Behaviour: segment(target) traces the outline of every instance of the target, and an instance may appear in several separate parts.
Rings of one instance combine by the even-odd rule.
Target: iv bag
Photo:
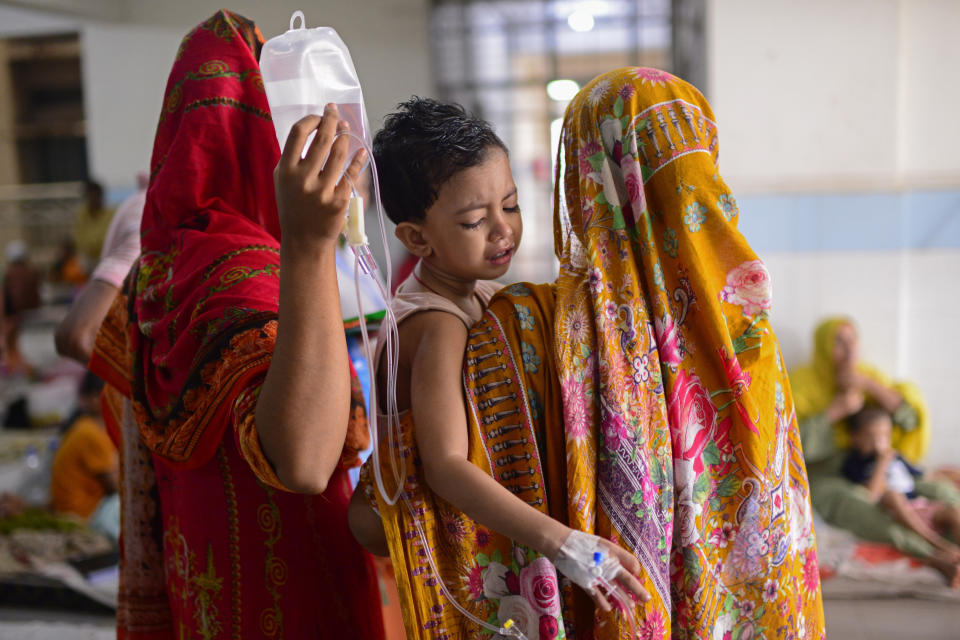
[[[290,30],[267,41],[261,51],[260,66],[266,94],[271,111],[279,144],[283,148],[293,124],[303,117],[311,114],[322,115],[326,103],[336,103],[341,118],[349,123],[351,133],[359,137],[370,147],[371,140],[360,83],[348,49],[335,30],[329,27],[306,28],[302,11],[297,11],[291,17]],[[351,135],[348,158],[364,146]],[[293,28],[299,18],[301,27]]]

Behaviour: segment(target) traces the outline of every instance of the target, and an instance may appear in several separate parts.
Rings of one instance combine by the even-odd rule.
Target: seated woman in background
[[[960,569],[952,555],[938,550],[920,535],[902,525],[873,499],[867,489],[844,476],[842,468],[850,443],[849,431],[844,428],[848,419],[866,406],[877,406],[889,414],[892,420],[891,445],[909,463],[918,463],[927,451],[930,430],[926,407],[918,389],[909,382],[894,382],[874,368],[860,361],[858,335],[853,321],[845,317],[835,317],[823,321],[814,332],[814,360],[790,373],[809,478],[813,506],[827,522],[866,540],[891,544],[901,551],[924,560],[943,574],[952,585],[960,581]],[[950,504],[960,504],[960,492],[950,485],[917,478],[914,490],[922,496]]]

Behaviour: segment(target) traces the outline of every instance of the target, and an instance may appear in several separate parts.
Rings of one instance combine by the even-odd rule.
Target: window
[[[598,74],[621,66],[650,66],[670,70],[702,87],[703,55],[703,0],[435,0],[432,15],[434,71],[440,98],[462,104],[469,111],[490,121],[509,148],[524,215],[524,241],[507,279],[545,281],[556,275],[553,253],[552,216],[553,164],[563,110],[576,90]],[[675,52],[674,42],[685,42],[683,52]],[[568,81],[552,85],[548,96],[547,85],[556,80]]]
[[[79,183],[87,174],[87,154],[79,35],[72,33],[44,36],[0,39],[0,125],[11,134],[0,140],[0,248],[14,238],[21,238],[30,245],[34,262],[40,264],[50,261],[63,237],[68,234],[69,224],[80,202]]]

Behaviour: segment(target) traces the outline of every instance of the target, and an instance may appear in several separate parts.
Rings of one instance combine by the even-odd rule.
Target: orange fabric
[[[269,486],[286,491],[291,491],[282,484],[262,450],[254,418],[256,403],[260,388],[258,384],[241,393],[234,405],[234,413],[235,435],[240,452],[260,481]],[[364,402],[363,391],[358,377],[351,370],[351,408],[348,428],[340,460],[340,468],[347,469],[360,465],[359,452],[369,447],[369,427]]]
[[[107,492],[98,476],[118,469],[118,457],[117,450],[102,424],[95,417],[81,416],[73,423],[64,436],[54,458],[51,479],[51,492],[52,508],[57,512],[77,514],[85,519],[91,515]]]

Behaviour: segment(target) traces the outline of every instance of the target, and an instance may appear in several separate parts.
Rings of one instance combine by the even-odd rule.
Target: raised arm
[[[350,402],[350,368],[341,315],[335,263],[336,241],[342,226],[350,194],[350,183],[340,177],[347,160],[348,137],[333,138],[342,127],[335,109],[327,108],[323,117],[307,116],[293,127],[274,175],[282,233],[278,331],[274,354],[257,403],[255,419],[260,442],[280,481],[291,490],[306,493],[322,493],[339,461],[348,425]],[[351,161],[345,172],[355,183],[366,157],[362,149]],[[305,158],[300,154],[311,132],[317,133]]]

